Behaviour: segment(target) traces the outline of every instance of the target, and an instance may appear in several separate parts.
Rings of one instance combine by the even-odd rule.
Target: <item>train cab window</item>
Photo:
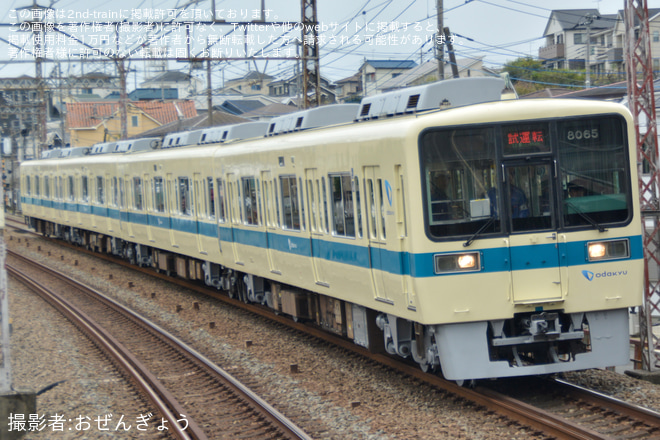
[[[81,198],[83,202],[88,202],[89,200],[88,178],[87,176],[86,176],[81,176]]]
[[[207,177],[206,182],[207,183],[206,187],[206,191],[207,205],[206,203],[207,211],[207,217],[211,219],[215,219],[215,205],[214,188],[213,177]]]
[[[355,212],[353,198],[353,192],[351,186],[351,179],[350,175],[329,175],[329,181],[331,186],[332,198],[332,214],[333,234],[337,236],[351,237],[355,238]]]
[[[163,177],[157,176],[153,178],[153,193],[154,191],[153,202],[154,206],[153,207],[154,211],[158,213],[163,213],[166,211],[165,200],[166,200],[165,193],[165,189]]]
[[[609,116],[607,117],[569,120],[558,122],[557,127],[559,150],[560,185],[563,225],[567,227],[594,227],[602,224],[628,221],[631,213],[631,198],[628,156],[626,147],[625,122],[619,117]]]
[[[243,209],[245,221],[245,224],[252,225],[260,225],[259,212],[259,207],[260,201],[258,184],[254,177],[246,177],[242,179],[243,205]]]
[[[496,159],[497,143],[494,126],[443,130],[428,130],[420,137],[420,160],[423,178],[422,183],[425,204],[424,208],[427,233],[433,239],[451,238],[455,236],[468,236],[476,233],[485,234],[499,232],[502,226],[498,215],[502,202],[501,189],[495,189],[498,182],[498,168]]]
[[[285,229],[298,231],[301,229],[300,218],[300,207],[298,192],[297,181],[295,176],[280,176],[280,183],[282,206],[282,227]]]
[[[104,180],[103,176],[97,176],[96,180],[97,192],[96,202],[99,204],[105,204],[105,195]]]
[[[136,210],[143,210],[143,187],[142,189],[143,182],[141,177],[133,177],[133,208]]]
[[[225,190],[224,179],[216,179],[217,187],[217,193],[218,207],[217,214],[218,222],[222,223],[226,222],[226,211]]]
[[[190,179],[187,177],[177,177],[177,192],[178,212],[182,215],[192,215],[191,208],[192,204],[190,186]]]
[[[75,200],[75,190],[74,177],[72,176],[68,176],[68,200],[71,201]]]

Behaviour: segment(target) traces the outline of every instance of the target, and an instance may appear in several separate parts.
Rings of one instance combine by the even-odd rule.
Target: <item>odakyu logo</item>
[[[587,270],[582,270],[582,274],[588,281],[592,281],[595,278],[608,278],[622,276],[627,276],[627,270],[619,271],[607,271],[599,272],[595,273]]]

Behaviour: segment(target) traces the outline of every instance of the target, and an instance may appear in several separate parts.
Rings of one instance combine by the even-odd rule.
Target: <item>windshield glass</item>
[[[425,210],[429,235],[438,238],[450,236],[472,234],[488,223],[491,216],[498,212],[498,198],[495,192],[491,191],[493,197],[489,198],[489,190],[495,186],[497,173],[496,166],[496,142],[493,128],[468,128],[427,132],[422,137],[421,150],[426,202]],[[491,222],[481,233],[500,232],[500,220]]]
[[[615,117],[570,120],[558,123],[560,182],[562,189],[564,225],[568,227],[591,225],[589,219],[598,224],[627,221],[629,215],[630,199],[629,177],[627,170],[628,164],[623,121]]]

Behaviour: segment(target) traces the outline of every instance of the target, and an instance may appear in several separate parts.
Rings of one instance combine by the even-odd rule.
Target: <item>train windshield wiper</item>
[[[485,224],[483,225],[473,234],[469,238],[463,245],[465,247],[469,246],[473,241],[489,227],[495,222],[496,218],[495,216],[491,216]]]
[[[565,201],[566,206],[571,208],[581,217],[589,223],[600,232],[604,232],[608,229],[606,229],[585,213],[579,208],[571,202]]]

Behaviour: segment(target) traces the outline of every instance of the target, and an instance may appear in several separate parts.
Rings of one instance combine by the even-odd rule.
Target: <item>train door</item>
[[[203,225],[201,221],[205,216],[206,211],[204,189],[204,181],[200,173],[193,173],[193,189],[194,193],[193,197],[194,203],[194,209],[193,216],[196,226],[196,234],[199,253],[205,255],[208,253],[205,249],[203,235]]]
[[[278,189],[276,181],[272,179],[270,171],[261,171],[262,192],[264,203],[263,219],[265,223],[266,229],[267,256],[269,264],[269,268],[272,273],[281,274],[277,261],[277,257],[274,250],[278,224],[279,219],[276,213],[275,202]]]
[[[308,208],[310,217],[310,248],[312,259],[313,272],[316,284],[323,285],[328,285],[325,274],[323,264],[323,249],[326,247],[324,241],[324,233],[327,229],[327,211],[324,212],[323,197],[323,190],[324,180],[319,179],[318,169],[306,169],[305,173],[307,184]]]
[[[510,248],[512,285],[514,302],[521,303],[558,300],[562,297],[560,258],[560,245],[556,227],[553,200],[553,180],[554,166],[551,160],[540,159],[532,162],[507,164],[503,166],[504,209],[508,210],[510,237]]]
[[[367,232],[369,243],[370,264],[375,297],[377,300],[390,303],[394,300],[387,295],[387,274],[391,256],[389,256],[386,247],[387,243],[386,206],[386,200],[391,199],[391,192],[387,193],[386,182],[381,176],[379,167],[375,166],[364,167],[366,205],[367,209]]]

